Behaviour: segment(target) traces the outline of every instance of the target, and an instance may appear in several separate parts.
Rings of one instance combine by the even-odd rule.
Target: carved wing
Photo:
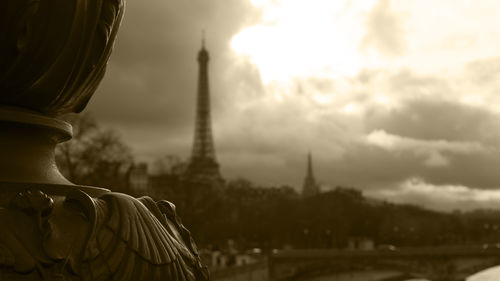
[[[118,193],[109,193],[94,201],[95,209],[95,227],[89,238],[81,264],[80,273],[84,280],[196,280],[193,265],[196,265],[197,259],[186,245],[180,240],[176,236],[168,226],[162,224],[155,214],[140,201],[127,195]]]

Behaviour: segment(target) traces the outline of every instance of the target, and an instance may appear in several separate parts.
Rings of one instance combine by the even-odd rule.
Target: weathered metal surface
[[[181,224],[175,212],[175,207],[167,201],[154,202],[151,198],[145,197],[137,199],[124,194],[107,192],[95,199],[76,187],[67,187],[67,196],[50,196],[37,189],[27,190],[14,195],[7,206],[0,208],[0,265],[2,269],[2,277],[8,276],[10,280],[23,280],[28,275],[34,280],[205,280],[209,277],[206,269],[201,265],[197,250],[188,232]]]
[[[174,205],[166,201],[155,202],[149,197],[137,198],[100,188],[74,185],[60,174],[54,160],[55,145],[71,137],[71,125],[55,118],[60,114],[82,111],[101,80],[123,12],[123,0],[6,0],[1,3],[0,14],[0,280],[208,280],[207,268],[203,266],[190,234],[177,217]]]
[[[6,0],[1,2],[0,15],[0,103],[31,109],[53,116],[70,112],[80,112],[85,106],[94,92],[103,76],[123,12],[123,0]]]

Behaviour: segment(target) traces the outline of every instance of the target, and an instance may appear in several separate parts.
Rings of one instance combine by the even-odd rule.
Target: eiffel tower
[[[312,157],[310,152],[309,151],[308,158],[306,177],[305,176],[302,192],[302,196],[304,197],[308,197],[316,195],[320,193],[320,189],[318,185],[314,176],[312,162]]]
[[[208,69],[209,55],[205,47],[204,37],[202,43],[202,47],[198,54],[199,71],[198,82],[197,102],[195,132],[191,158],[187,168],[185,176],[190,180],[201,181],[205,183],[215,183],[223,181],[219,169],[219,165],[216,159],[215,149],[212,134],[210,110],[210,97],[209,88]]]

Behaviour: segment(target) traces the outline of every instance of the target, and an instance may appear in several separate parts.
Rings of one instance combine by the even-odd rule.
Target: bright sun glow
[[[432,3],[423,1],[369,0],[248,0],[259,12],[260,17],[253,25],[245,27],[232,38],[230,44],[237,61],[251,62],[258,69],[265,93],[275,101],[281,102],[295,99],[298,104],[302,101],[296,93],[303,94],[312,103],[304,103],[300,106],[328,107],[349,115],[363,113],[371,106],[391,110],[405,103],[409,95],[415,97],[419,95],[440,95],[447,100],[447,91],[432,92],[433,87],[421,87],[414,91],[395,91],[391,84],[398,79],[415,79],[420,76],[432,76],[444,79],[462,75],[467,63],[479,59],[498,56],[500,29],[494,28],[500,8],[497,0],[485,0],[478,3],[466,0],[444,0]],[[468,106],[487,106],[500,108],[497,104],[491,106],[481,93],[473,94],[477,89],[456,86],[459,94],[451,97]],[[391,80],[398,73],[407,73]],[[419,81],[424,84],[429,80],[423,79]]]
[[[346,114],[355,114],[360,112],[360,109],[358,105],[354,103],[349,103],[343,107],[343,112]]]
[[[262,23],[244,29],[232,39],[231,45],[238,55],[247,56],[254,64],[258,66],[264,83],[288,79],[292,77],[317,76],[352,76],[357,74],[362,66],[363,59],[359,53],[359,44],[363,35],[363,23],[356,14],[367,10],[372,6],[368,3],[375,1],[364,1],[356,12],[345,12],[353,10],[349,1],[312,0],[306,1],[301,0],[275,1],[253,0],[252,3],[263,10]]]
[[[466,95],[460,98],[460,102],[466,105],[475,106],[483,106],[484,104],[484,100],[482,96],[478,94],[476,95]]]
[[[333,102],[333,98],[334,99],[332,95],[328,95],[316,93],[316,94],[313,95],[313,98],[318,104],[323,105],[327,105]]]
[[[380,105],[390,109],[395,107],[396,105],[395,101],[388,95],[383,94],[379,94],[374,96],[373,100],[376,105]]]

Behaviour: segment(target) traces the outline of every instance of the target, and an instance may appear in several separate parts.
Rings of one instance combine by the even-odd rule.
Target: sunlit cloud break
[[[416,139],[390,134],[382,130],[375,130],[366,136],[366,143],[377,146],[387,150],[409,150],[413,151],[422,150],[449,152],[464,154],[480,152],[484,152],[486,148],[477,142],[456,141],[438,140],[430,140]]]
[[[293,0],[289,1],[253,1],[254,5],[262,9],[262,17],[260,23],[245,28],[232,38],[231,45],[237,54],[247,57],[259,68],[262,79],[264,83],[296,77],[312,76],[316,77],[338,75],[352,76],[358,73],[364,60],[358,50],[364,34],[363,20],[360,14],[369,10],[373,1],[364,1],[363,5],[350,6],[348,1],[310,1]]]
[[[484,190],[471,188],[461,185],[455,185],[451,184],[439,185],[432,184],[427,182],[423,179],[418,177],[412,177],[398,184],[397,187],[368,192],[370,196],[398,203],[406,203],[420,205],[424,204],[428,207],[434,209],[443,211],[455,210],[469,210],[477,208],[487,208],[500,209],[500,190]]]
[[[428,166],[432,166],[436,167],[448,165],[450,160],[443,153],[464,154],[472,154],[486,151],[486,148],[477,142],[473,142],[438,140],[428,140],[416,139],[389,134],[383,130],[375,130],[366,136],[366,143],[383,149],[389,151],[404,151],[413,152],[415,155],[424,157],[424,164]]]

